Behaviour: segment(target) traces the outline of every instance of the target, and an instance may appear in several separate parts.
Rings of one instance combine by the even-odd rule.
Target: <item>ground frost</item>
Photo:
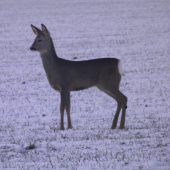
[[[124,170],[134,169],[149,170],[170,170],[170,96],[169,98],[170,90],[169,86],[170,82],[170,61],[169,57],[170,53],[170,36],[169,38],[170,22],[169,18],[170,14],[170,2],[154,0],[144,1],[105,1],[101,0],[92,2],[84,1],[49,1],[43,0],[40,2],[22,0],[22,2],[18,0],[14,3],[7,1],[1,2],[0,19],[1,23],[0,32],[1,36],[0,43],[0,69],[0,158],[0,169],[17,170],[44,170],[51,169],[74,170],[94,170],[98,169],[109,170],[115,169]],[[65,131],[59,131],[60,119],[59,108],[60,98],[59,93],[55,92],[49,85],[38,53],[32,53],[29,48],[35,37],[30,27],[30,23],[38,27],[43,22],[49,29],[53,38],[57,53],[60,57],[71,60],[82,60],[105,57],[115,57],[121,59],[125,76],[123,76],[121,81],[120,90],[128,96],[128,107],[126,117],[126,127],[123,131],[118,129],[112,130],[110,129],[116,108],[116,102],[108,96],[95,88],[91,88],[86,90],[71,93],[71,114],[73,129],[68,131],[65,114]]]

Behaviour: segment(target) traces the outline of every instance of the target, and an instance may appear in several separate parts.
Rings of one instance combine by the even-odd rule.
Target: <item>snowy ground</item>
[[[42,1],[26,0],[9,0],[1,1],[0,10],[0,169],[33,170],[65,169],[72,170],[110,170],[114,169],[119,170],[169,170],[170,168],[170,1],[166,0],[122,0],[118,1],[102,0],[68,0],[58,1],[40,0]],[[60,119],[59,108],[60,98],[59,93],[55,92],[49,85],[42,66],[41,60],[37,52],[33,53],[29,49],[35,37],[31,29],[30,23],[40,28],[40,23],[44,23],[50,31],[53,38],[57,53],[60,57],[71,60],[75,57],[80,60],[104,57],[114,57],[122,59],[125,75],[122,79],[120,89],[128,98],[128,106],[126,120],[126,128],[123,130],[110,130],[112,121],[116,108],[116,102],[111,98],[94,87],[86,90],[71,93],[71,113],[72,123],[74,128],[71,130],[59,131],[59,125]],[[65,116],[65,128],[67,126]]]

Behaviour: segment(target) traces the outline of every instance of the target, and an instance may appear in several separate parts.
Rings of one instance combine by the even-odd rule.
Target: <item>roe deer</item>
[[[63,122],[64,116],[64,111],[66,108],[67,115],[68,129],[71,129],[72,127],[70,115],[70,91],[82,90],[90,87],[95,86],[113,98],[117,101],[117,110],[112,123],[111,129],[116,128],[119,115],[121,108],[122,110],[121,120],[119,128],[122,129],[125,127],[125,114],[127,106],[127,97],[119,91],[119,85],[121,78],[121,63],[119,59],[113,58],[103,58],[90,60],[80,61],[71,61],[60,58],[56,54],[52,39],[49,32],[46,27],[42,23],[42,31],[31,24],[31,26],[33,31],[36,35],[34,42],[30,48],[30,50],[40,52],[41,59],[49,82],[52,88],[60,93],[61,96],[60,113],[61,118],[60,123],[60,130],[64,130],[64,126]]]

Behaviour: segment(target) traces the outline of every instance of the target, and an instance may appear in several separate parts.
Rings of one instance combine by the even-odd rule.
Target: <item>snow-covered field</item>
[[[11,170],[48,170],[52,169],[71,170],[139,170],[170,170],[170,1],[166,0],[112,0],[69,0],[55,1],[43,0],[39,1],[29,0],[1,0],[0,5],[0,169]],[[49,86],[38,51],[34,53],[28,50],[35,38],[30,26],[32,24],[40,28],[41,23],[45,24],[51,33],[59,57],[71,60],[83,60],[103,57],[114,57],[122,60],[125,74],[121,82],[120,89],[128,98],[128,106],[126,118],[126,127],[123,131],[118,129],[110,130],[111,125],[116,109],[116,102],[111,98],[96,88],[71,93],[71,114],[73,130],[59,131],[60,115],[59,111],[60,101],[60,95]],[[66,118],[65,115],[65,127],[67,127]]]

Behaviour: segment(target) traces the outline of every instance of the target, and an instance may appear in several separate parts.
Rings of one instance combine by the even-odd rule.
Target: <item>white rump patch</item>
[[[124,76],[124,72],[122,68],[122,61],[120,59],[118,63],[118,68],[120,75]]]

